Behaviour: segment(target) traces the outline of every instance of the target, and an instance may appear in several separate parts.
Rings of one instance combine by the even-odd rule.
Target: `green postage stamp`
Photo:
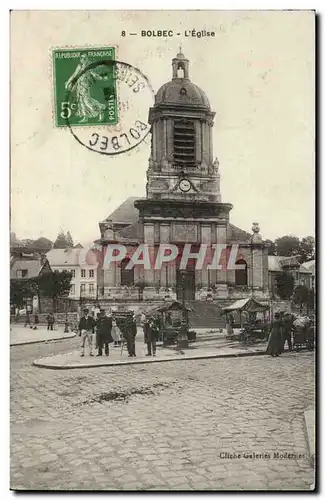
[[[118,124],[118,113],[115,70],[115,65],[109,62],[115,60],[115,47],[101,47],[96,48],[53,49],[53,58],[54,95],[55,109],[55,124],[59,127],[76,126],[109,125]]]

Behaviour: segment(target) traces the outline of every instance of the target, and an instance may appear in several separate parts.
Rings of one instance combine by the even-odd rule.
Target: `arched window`
[[[129,259],[125,258],[127,259],[122,260],[121,265],[121,285],[124,286],[133,286],[134,284],[134,267],[131,269],[125,269],[129,262]]]
[[[247,264],[245,260],[244,259],[240,259],[236,261],[236,265],[239,265],[244,266],[243,269],[235,269],[235,283],[236,285],[247,286]]]
[[[184,69],[184,68],[179,66],[177,70],[177,78],[183,79],[185,74]]]

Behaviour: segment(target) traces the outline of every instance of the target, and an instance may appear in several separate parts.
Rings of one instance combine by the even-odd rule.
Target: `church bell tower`
[[[136,200],[134,205],[139,211],[139,217],[143,225],[143,242],[153,248],[156,255],[159,244],[170,243],[177,245],[180,256],[186,244],[190,244],[193,251],[197,251],[201,244],[226,243],[231,204],[221,203],[219,165],[217,160],[213,161],[212,132],[214,113],[211,109],[207,96],[200,88],[190,81],[189,61],[180,51],[172,61],[172,80],[161,87],[155,97],[155,104],[149,111],[149,122],[151,126],[151,151],[147,173],[146,199]],[[160,270],[145,270],[143,279],[147,287],[154,289],[161,287],[175,287],[177,299],[194,300],[199,289],[218,282],[218,287],[223,287],[222,293],[226,294],[226,270],[195,269],[191,263],[183,272],[179,267],[179,263],[170,263]]]
[[[149,120],[152,135],[151,152],[147,174],[147,199],[190,201],[220,202],[220,178],[218,170],[218,161],[213,162],[212,128],[215,113],[211,111],[208,99],[204,92],[189,80],[189,60],[180,52],[172,61],[172,80],[161,87],[155,97],[155,103],[149,112]]]

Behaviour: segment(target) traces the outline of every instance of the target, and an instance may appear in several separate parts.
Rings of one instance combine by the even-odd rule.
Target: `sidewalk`
[[[104,366],[118,366],[128,364],[137,364],[196,359],[234,357],[261,355],[265,354],[266,342],[263,342],[250,345],[244,345],[237,341],[230,341],[226,339],[224,334],[218,333],[207,335],[207,330],[198,332],[198,341],[190,344],[189,349],[179,350],[174,346],[164,348],[160,345],[157,346],[157,352],[155,357],[151,356],[146,356],[146,347],[139,334],[136,343],[136,358],[128,358],[126,346],[121,351],[121,347],[115,348],[111,343],[109,356],[90,357],[86,349],[86,355],[80,358],[80,350],[76,350],[68,353],[49,357],[41,358],[34,361],[34,365],[42,368],[63,369],[90,368]],[[205,339],[200,340],[200,336]]]
[[[28,327],[24,328],[24,326],[20,325],[10,325],[10,346],[29,344],[54,340],[65,339],[76,337],[74,332],[64,333],[64,327],[60,326],[57,330],[48,331],[46,327],[42,326],[36,330],[31,329]]]

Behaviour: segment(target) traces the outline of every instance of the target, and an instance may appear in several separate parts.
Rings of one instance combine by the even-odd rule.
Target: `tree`
[[[36,239],[31,246],[37,252],[46,254],[53,246],[53,242],[50,240],[44,237],[39,237],[41,238]]]
[[[308,236],[301,239],[299,253],[301,257],[301,261],[302,263],[310,260],[314,260],[315,258],[315,238],[311,236]]]
[[[315,293],[313,289],[309,289],[308,292],[307,312],[307,315],[311,309],[313,312],[315,309]]]
[[[31,298],[38,294],[38,286],[35,279],[12,279],[10,282],[10,304],[16,307],[20,308],[24,306],[26,299]]]
[[[294,289],[294,277],[290,274],[286,272],[283,272],[279,273],[276,279],[276,287],[277,295],[283,300],[288,300],[292,296]]]
[[[72,248],[74,247],[74,243],[70,232],[68,231],[66,235],[66,239],[68,243],[68,246]]]
[[[39,276],[37,279],[40,291],[44,296],[49,297],[55,300],[60,297],[66,297],[69,295],[71,284],[72,273],[67,271],[55,271],[53,272],[45,273]]]
[[[271,240],[267,239],[266,241],[265,239],[265,243],[269,245],[268,248],[268,255],[274,256],[275,254],[276,256],[276,248],[275,243]]]
[[[62,230],[61,230],[58,235],[53,245],[53,248],[56,249],[65,249],[70,247],[70,244]]]
[[[303,285],[300,285],[295,288],[293,299],[293,302],[299,305],[300,307],[300,314],[302,314],[303,307],[306,306],[308,309],[309,297],[309,290],[307,286]]]
[[[279,256],[294,256],[299,255],[300,247],[300,242],[299,238],[291,235],[288,235],[275,239],[276,253]]]

